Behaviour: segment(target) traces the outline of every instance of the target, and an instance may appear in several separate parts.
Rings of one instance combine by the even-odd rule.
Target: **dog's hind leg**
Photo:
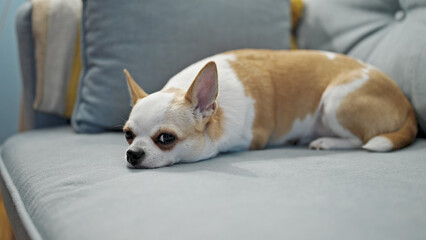
[[[341,138],[323,137],[315,140],[310,143],[309,146],[310,149],[322,150],[345,149],[349,149],[360,148],[362,145],[362,141],[357,138],[351,138],[345,139],[347,138]]]
[[[414,111],[407,100],[394,82],[391,81],[387,76],[375,69],[366,68],[339,76],[335,85],[330,87],[324,92],[323,97],[324,104],[322,109],[320,122],[327,131],[326,134],[318,135],[319,139],[313,141],[310,145],[311,148],[320,149],[341,149],[358,148],[362,147],[372,151],[388,151],[400,148],[405,146],[412,142],[417,131]]]
[[[356,118],[356,112],[353,112],[351,106],[344,106],[341,104],[345,98],[365,84],[369,79],[369,78],[366,72],[359,69],[354,71],[340,75],[336,80],[336,84],[328,88],[324,93],[322,97],[322,107],[320,112],[319,121],[316,129],[318,138],[310,142],[309,148],[314,149],[322,149],[326,150],[337,149],[351,149],[360,148],[363,144],[362,140],[345,126],[341,124],[339,117],[338,119],[339,111],[343,108],[348,108],[349,112],[345,113],[351,115],[346,117]]]

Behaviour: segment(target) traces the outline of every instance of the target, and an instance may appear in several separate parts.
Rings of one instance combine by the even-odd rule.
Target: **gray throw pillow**
[[[72,126],[78,132],[98,132],[120,128],[127,118],[131,109],[128,91],[122,69],[127,68],[138,83],[149,93],[160,90],[167,80],[188,65],[208,56],[231,49],[252,48],[288,49],[290,45],[290,31],[291,21],[289,0],[199,0],[195,1],[181,0],[128,0],[124,1],[110,0],[84,0],[83,4],[82,25],[82,47],[83,69],[80,80],[77,102],[72,117]]]

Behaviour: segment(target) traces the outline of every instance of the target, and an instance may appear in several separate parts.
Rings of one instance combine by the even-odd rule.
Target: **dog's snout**
[[[127,157],[127,161],[133,166],[139,164],[143,159],[145,155],[145,152],[141,149],[135,150],[131,150],[131,149],[126,152]]]

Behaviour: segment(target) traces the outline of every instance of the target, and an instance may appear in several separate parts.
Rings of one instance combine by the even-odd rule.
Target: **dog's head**
[[[218,76],[215,62],[209,62],[200,71],[190,87],[187,91],[176,88],[170,88],[149,95],[136,83],[128,72],[124,70],[133,104],[133,108],[123,130],[129,146],[126,152],[126,158],[130,165],[136,168],[153,168],[171,165],[183,160],[188,161],[195,161],[203,159],[209,156],[214,149],[214,144],[206,135],[205,130],[212,116],[215,114],[218,107],[216,101],[218,93]]]

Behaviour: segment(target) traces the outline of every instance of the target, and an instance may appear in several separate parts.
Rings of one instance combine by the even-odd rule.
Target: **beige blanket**
[[[79,29],[81,14],[81,0],[31,0],[33,6],[32,13],[32,25],[35,44],[36,68],[37,73],[36,94],[34,104],[34,108],[42,112],[53,113],[66,117],[70,117],[76,97],[79,73],[81,69],[81,62],[79,42]]]

